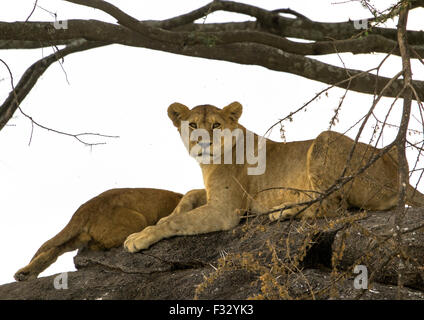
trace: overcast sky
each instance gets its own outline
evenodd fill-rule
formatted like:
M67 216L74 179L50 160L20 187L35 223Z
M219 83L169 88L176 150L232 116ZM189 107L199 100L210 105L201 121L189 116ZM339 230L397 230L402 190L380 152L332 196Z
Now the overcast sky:
M328 85L292 75L268 70L262 67L241 65L226 62L186 57L145 49L115 45L66 56L62 67L56 63L50 67L21 105L24 111L45 126L71 133L91 132L120 136L116 139L96 137L88 141L107 143L99 146L87 147L74 139L35 127L31 135L31 122L18 113L0 133L0 284L14 281L13 274L27 263L41 244L59 232L82 203L108 189L120 187L150 187L167 189L183 193L191 189L204 187L201 172L195 161L189 157L166 111L170 104L177 101L191 107L201 104L212 104L221 108L234 101L239 101L244 107L240 122L255 133L262 134L274 123L299 107ZM369 13L357 2L334 4L336 0L300 1L252 1L242 2L273 9L290 7L315 20L332 22L369 17ZM311 139L329 127L329 122L344 90L332 89L327 97L323 96L285 126L287 141ZM197 8L209 2L197 0L159 0L143 1L121 0L112 2L139 20L165 19ZM114 22L114 19L99 11L67 3L63 1L40 0L30 21L54 21L53 13L57 13L58 19L87 18ZM371 105L373 96L349 92L340 114L340 123L332 129L342 133L364 114ZM4 50L0 52L0 58L7 62L13 73L15 83L33 62L53 52L51 48L31 50ZM0 5L0 21L24 21L32 10L34 0L1 0ZM342 54L342 60L348 68L365 70L378 65L383 55L362 55ZM64 255L40 276L73 270L73 252ZM9 76L5 67L0 64L0 99L2 104L11 89ZM390 77L401 69L400 58L392 57L379 74ZM221 13L209 15L206 22L246 20L246 16ZM420 31L424 9L418 9L410 13L408 28ZM424 67L418 63L413 62L414 78L424 80ZM340 58L334 55L313 58L341 66ZM392 99L383 99L379 111L381 115L390 104ZM383 144L389 143L396 131L392 129L385 134ZM278 126L269 137L281 142ZM398 107L389 120L393 123L399 123ZM380 8L395 1L378 1ZM411 126L419 129L418 121L411 119ZM356 128L347 134L353 138L357 132ZM370 139L369 129L361 141ZM421 140L423 135L415 135L412 140ZM410 153L411 164L415 157ZM388 27L396 26L393 21Z

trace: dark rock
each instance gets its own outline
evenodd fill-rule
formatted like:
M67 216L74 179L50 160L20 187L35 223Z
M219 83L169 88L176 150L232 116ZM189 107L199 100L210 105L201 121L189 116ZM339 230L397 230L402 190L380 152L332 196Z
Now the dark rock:
M293 281L293 286L290 288L294 296L301 296L312 289L315 293L315 299L338 299L349 300L353 299L374 300L390 300L397 299L397 287L376 282L373 283L368 290L361 290L355 289L353 285L354 279L353 277L340 281L335 284L333 290L331 286L332 281L330 273L320 270L312 269L304 270L304 271L302 276L297 275L297 281ZM407 288L402 288L402 298L405 300L424 300L424 292L414 290ZM319 292L324 289L323 293ZM332 290L334 291L332 295Z
M289 221L270 223L263 217L244 222L233 230L185 237L176 237L160 241L147 250L134 254L127 253L121 247L105 251L80 250L73 260L78 271L66 273L68 289L55 289L54 282L58 275L23 282L0 285L0 299L194 299L245 299L249 298L346 299L393 299L398 298L396 262L383 265L386 258L393 254L393 247L386 245L376 246L377 241L391 237L395 212L374 213L346 226L342 220L330 223L322 219L315 221ZM424 239L423 228L418 228L424 221L424 210L414 209L408 212L403 228L408 228L409 232L404 234L405 253L419 266L424 266ZM404 287L401 291L403 299L424 299L424 290L420 268L406 262ZM365 265L373 276L367 290L353 288L355 274L351 271L357 263ZM268 287L271 281L279 288ZM340 249L343 244L343 255Z
M369 274L373 276L375 281L395 285L397 284L399 265L399 260L394 255L396 243L393 237L395 213L391 212L378 212L372 213L365 219L359 221L350 227L343 233L339 232L336 236L332 246L333 252L339 249L344 240L346 246L339 264L345 269L351 266L361 264L367 267ZM424 210L409 208L403 220L403 225L401 226L404 252L407 259L403 262L403 284L410 287L424 291Z

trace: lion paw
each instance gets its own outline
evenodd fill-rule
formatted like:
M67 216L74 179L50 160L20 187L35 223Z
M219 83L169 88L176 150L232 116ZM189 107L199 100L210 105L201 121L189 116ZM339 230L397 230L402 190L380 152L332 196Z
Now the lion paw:
M27 268L23 268L19 270L14 274L15 281L25 281L29 280L37 278L36 277L36 275L32 274L30 270L27 270Z
M268 216L271 221L281 220L288 219L292 216L297 214L296 213L300 210L298 210L295 208L288 208L290 209L281 210L271 213ZM279 209L285 205L281 205L272 208L271 211Z
M124 243L124 247L127 251L132 253L137 252L141 250L147 249L149 246L158 241L156 238L153 226L151 226L146 228L140 232L136 233L134 233L128 236Z
M284 216L284 213L280 212L282 211L278 211L276 212L270 213L268 216L270 220L270 221L274 221L278 220Z

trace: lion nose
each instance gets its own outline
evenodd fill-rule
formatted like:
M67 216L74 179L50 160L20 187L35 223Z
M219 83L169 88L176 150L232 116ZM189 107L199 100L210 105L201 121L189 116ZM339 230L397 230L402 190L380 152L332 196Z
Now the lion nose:
M203 149L204 149L208 147L213 143L211 142L200 142L198 143L202 148Z

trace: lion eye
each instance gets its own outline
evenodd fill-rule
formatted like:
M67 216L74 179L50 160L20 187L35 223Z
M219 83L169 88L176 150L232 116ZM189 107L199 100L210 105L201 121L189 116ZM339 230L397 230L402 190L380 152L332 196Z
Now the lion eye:
M194 129L198 128L197 127L197 124L192 122L188 124L190 125L189 126Z
M222 125L220 123L216 122L214 124L213 122L212 129L214 129L218 128Z

